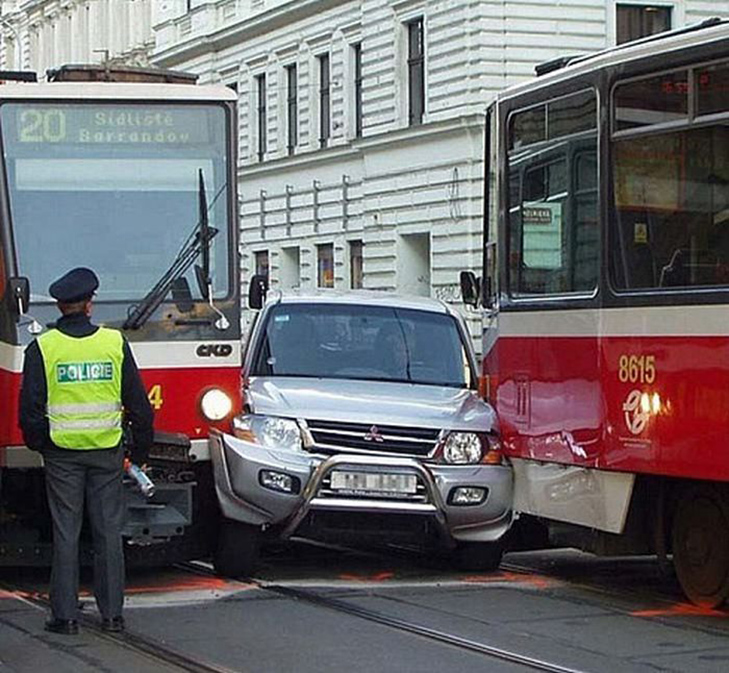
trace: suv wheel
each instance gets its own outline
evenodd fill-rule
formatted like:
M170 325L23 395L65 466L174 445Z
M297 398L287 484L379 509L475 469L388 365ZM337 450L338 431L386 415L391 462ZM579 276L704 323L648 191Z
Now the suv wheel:
M221 524L216 548L213 555L213 563L216 573L221 576L230 577L249 576L257 566L260 549L260 528L252 525L230 520L224 520Z
M493 571L498 569L504 552L504 548L501 541L495 542L465 542L459 543L454 552L453 558L457 567L461 570L474 571Z

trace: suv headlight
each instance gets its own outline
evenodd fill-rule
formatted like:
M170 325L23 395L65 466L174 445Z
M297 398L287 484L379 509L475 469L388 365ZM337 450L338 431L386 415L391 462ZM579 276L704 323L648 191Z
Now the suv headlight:
M469 432L451 432L445 439L442 453L444 462L450 464L472 464L479 463L483 455L483 450L481 438L477 433Z
M233 421L233 434L240 439L261 445L268 448L281 450L298 451L302 450L302 440L300 430L296 420L278 417L249 414L235 417Z

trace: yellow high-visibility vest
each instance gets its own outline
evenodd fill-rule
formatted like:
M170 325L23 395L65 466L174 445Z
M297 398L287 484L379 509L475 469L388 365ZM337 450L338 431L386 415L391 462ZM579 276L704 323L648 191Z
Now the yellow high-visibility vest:
M51 330L37 339L44 364L47 384L47 413L52 442L61 448L82 450L91 449L105 449L117 446L122 439L122 410L121 387L123 352L123 339L121 333L115 330L100 327L94 334L84 337L71 337L56 329Z

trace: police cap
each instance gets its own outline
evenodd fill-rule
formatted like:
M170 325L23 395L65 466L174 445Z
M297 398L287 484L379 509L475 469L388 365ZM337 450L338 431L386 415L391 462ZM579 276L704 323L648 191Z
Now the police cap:
M58 301L62 303L73 303L91 298L99 285L99 280L95 273L90 269L82 267L78 267L69 271L50 285L49 290L50 295Z

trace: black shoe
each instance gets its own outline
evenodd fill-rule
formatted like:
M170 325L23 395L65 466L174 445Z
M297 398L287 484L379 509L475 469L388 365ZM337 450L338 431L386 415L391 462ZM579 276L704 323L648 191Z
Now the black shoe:
M102 630L108 632L120 632L124 630L125 626L124 618L120 616L116 617L110 618L104 618L102 621Z
M51 632L66 635L76 635L79 633L78 622L72 619L63 619L51 618L45 622L45 630Z

